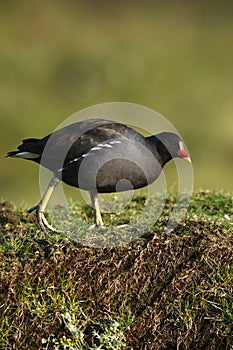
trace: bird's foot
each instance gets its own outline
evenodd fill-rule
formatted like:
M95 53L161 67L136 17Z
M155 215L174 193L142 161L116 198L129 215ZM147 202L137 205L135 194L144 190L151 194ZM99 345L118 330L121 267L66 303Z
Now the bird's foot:
M50 225L45 217L44 213L42 212L40 204L37 205L29 209L28 212L30 213L34 211L36 211L36 215L38 223L41 229L46 236L48 236L48 232L47 230L58 233L62 233L61 231L57 230L52 226Z
M97 224L93 224L89 226L88 229L88 230L92 230L98 227L98 226L95 225Z
M95 223L91 225L88 227L88 230L98 229L102 230L101 229L105 230L108 228L103 225L98 225Z

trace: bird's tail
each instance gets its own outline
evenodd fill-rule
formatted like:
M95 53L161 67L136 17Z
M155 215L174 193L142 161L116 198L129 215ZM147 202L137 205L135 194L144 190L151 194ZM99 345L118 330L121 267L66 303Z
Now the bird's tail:
M15 158L34 159L34 160L41 157L41 155L38 151L38 153L32 150L35 148L35 142L36 144L39 140L40 139L33 138L29 138L23 140L21 145L19 146L17 151L11 151L6 154L6 158L10 158L14 157Z

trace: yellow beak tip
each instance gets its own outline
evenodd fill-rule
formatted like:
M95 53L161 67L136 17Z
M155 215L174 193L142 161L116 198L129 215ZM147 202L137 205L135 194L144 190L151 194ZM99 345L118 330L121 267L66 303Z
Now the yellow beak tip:
M189 163L193 163L192 162L190 157L184 157L183 159Z

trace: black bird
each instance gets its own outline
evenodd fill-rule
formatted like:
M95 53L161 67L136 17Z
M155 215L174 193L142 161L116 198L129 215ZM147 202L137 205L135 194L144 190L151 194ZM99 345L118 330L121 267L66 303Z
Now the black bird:
M46 191L38 204L29 210L29 212L36 210L37 220L43 232L47 233L47 229L55 231L45 218L44 212L50 197L56 185L61 181L69 185L89 191L92 203L95 210L95 226L103 226L98 200L98 193L104 193L117 192L141 188L150 184L158 178L165 164L176 157L191 161L189 156L180 137L174 133L168 132L163 132L153 136L145 137L133 129L123 124L114 121L101 119L89 119L74 123L56 131L41 139L33 138L24 139L16 151L8 152L6 157L24 158L38 163L52 171L54 175L50 182Z

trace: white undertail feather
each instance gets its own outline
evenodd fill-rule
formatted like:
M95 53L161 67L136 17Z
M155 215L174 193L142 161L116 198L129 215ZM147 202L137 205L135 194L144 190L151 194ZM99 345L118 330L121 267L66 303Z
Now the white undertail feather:
M41 157L39 156L41 155L29 152L20 152L16 154L12 157L20 158L29 159L33 159Z

